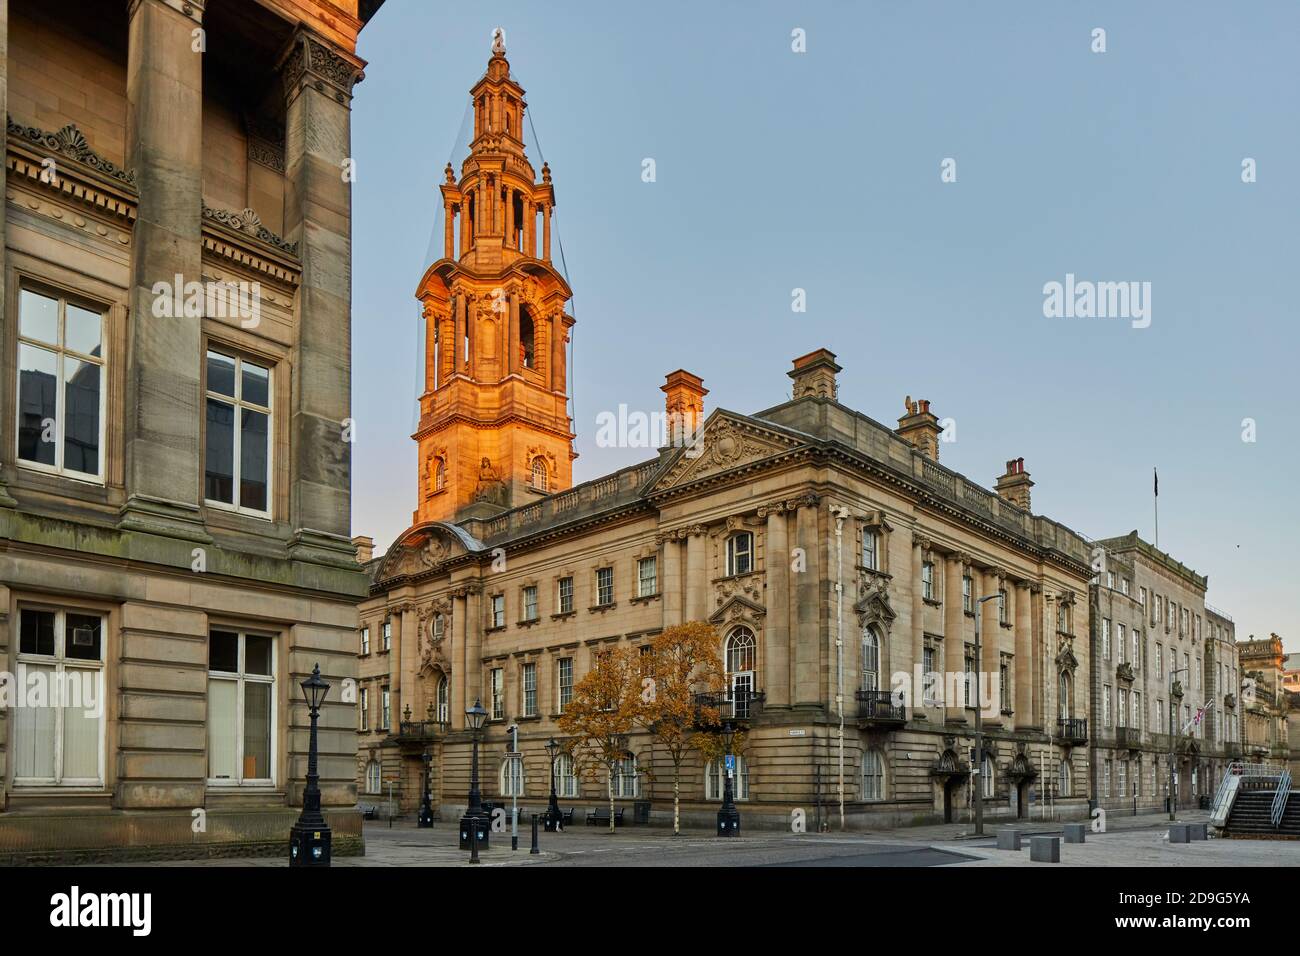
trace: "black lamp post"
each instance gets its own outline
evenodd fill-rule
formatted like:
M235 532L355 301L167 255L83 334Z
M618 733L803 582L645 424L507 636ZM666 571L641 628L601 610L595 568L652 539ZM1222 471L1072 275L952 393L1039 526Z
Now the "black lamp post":
M431 754L427 744L422 755L423 765L423 787L422 800L417 821L418 828L433 828L433 812L431 804L430 783L430 774Z
M466 711L467 725L471 732L473 741L470 789L467 810L460 822L460 846L462 850L471 848L474 832L478 832L478 845L484 848L488 846L489 821L482 808L479 784L478 761L478 748L479 734L487 718L487 712L482 706L480 700L476 699L475 704Z
M730 770L726 766L724 760L723 772L724 780L723 803L717 814L718 836L733 837L738 835L740 819L738 810L734 804ZM729 720L722 727L721 736L727 758L731 757L735 733L733 726Z
M321 798L317 768L318 738L317 728L319 711L331 686L321 678L319 664L316 664L309 678L300 683L310 712L310 729L308 763L302 813L291 829L290 854L290 867L330 867L332 833L321 812Z
M562 816L558 803L557 794L555 765L561 745L552 737L545 746L550 762L550 792L548 810L544 822L544 827L547 832L555 832L560 829Z

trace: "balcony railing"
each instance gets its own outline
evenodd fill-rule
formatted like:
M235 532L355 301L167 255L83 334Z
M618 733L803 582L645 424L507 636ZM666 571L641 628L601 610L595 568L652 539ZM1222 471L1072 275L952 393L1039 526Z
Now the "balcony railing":
M719 721L751 719L758 705L762 704L765 698L765 691L750 691L737 689L731 692L699 693L693 695L693 703L696 710L696 725L703 728L713 725L710 714L705 713L706 710L715 710Z
M1088 738L1086 718L1058 718L1058 736L1067 741L1078 743L1086 742Z
M870 723L881 724L892 723L901 724L906 722L906 708L896 697L892 691L882 690L865 690L861 689L856 691L855 697L858 703L858 718L860 723Z
M1115 744L1117 748L1137 748L1140 744L1140 732L1137 728L1129 727L1117 727L1115 730Z
M449 727L447 721L429 720L414 721L410 720L402 720L399 725L398 737L403 740L418 741L432 740L446 735Z

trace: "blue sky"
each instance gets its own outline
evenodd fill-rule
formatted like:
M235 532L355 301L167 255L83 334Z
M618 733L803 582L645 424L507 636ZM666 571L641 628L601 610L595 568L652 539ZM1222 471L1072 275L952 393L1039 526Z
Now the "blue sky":
M596 414L611 409L661 409L663 375L681 366L705 378L708 406L753 412L788 398L790 359L824 345L840 357L840 401L893 424L908 394L957 422L957 441L941 446L941 461L990 487L1008 458L1023 456L1035 481L1034 508L1093 538L1152 529L1151 470L1160 468L1160 546L1210 578L1208 601L1235 617L1239 638L1276 631L1300 651L1300 590L1294 582L1298 503L1296 224L1300 146L1300 6L1282 1L1242 6L1188 2L816 3L441 3L389 0L362 34L359 51L370 63L353 103L354 197L353 321L354 533L372 535L381 550L406 527L415 503L416 285L440 227L437 188L445 162L462 160L468 90L485 69L493 27L500 26L557 190L556 223L574 293L574 384L579 482L648 456L644 450L596 448ZM1151 326L1140 330L1124 319L1044 318L1043 286L1070 273L1082 280L1151 282ZM792 289L806 289L807 312L791 312ZM956 160L957 182L939 181L944 158ZM1241 182L1244 158L1257 161L1257 182ZM1106 30L1106 53L1091 52L1093 29ZM805 30L807 53L791 52L793 29ZM1255 419L1257 441L1242 442L1242 419ZM643 159L655 159L657 182L642 182Z

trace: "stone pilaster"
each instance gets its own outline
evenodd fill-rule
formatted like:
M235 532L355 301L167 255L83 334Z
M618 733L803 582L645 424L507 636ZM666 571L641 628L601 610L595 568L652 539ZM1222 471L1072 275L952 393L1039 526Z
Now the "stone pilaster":
M661 537L664 569L663 594L663 623L665 627L680 625L683 621L684 600L681 561L682 542L674 535L666 534Z
M290 516L296 554L321 560L339 560L350 526L350 443L343 441L343 422L350 417L351 186L345 171L352 156L350 136L350 104L353 85L362 78L362 63L310 31L298 29L279 63L286 101L286 164L285 235L297 242L303 270L297 301L290 431L294 453L290 477Z
M791 699L789 638L790 626L790 558L788 540L787 518L783 504L779 503L759 509L759 518L766 518L765 560L767 613L765 619L765 663L766 673L762 676L769 706L788 706Z
M819 516L816 495L807 495L792 503L796 510L796 546L801 549L805 571L793 574L792 588L795 606L794 625L791 636L793 665L793 704L819 705L824 698L820 676L823 657L820 638L821 606L822 550L819 546Z
M466 692L468 681L468 672L471 664L467 654L467 637L469 630L480 625L469 620L468 589L462 586L452 590L451 595L453 603L453 638L454 644L451 650L454 670L452 682L450 725L453 730L465 729L465 712L472 699L466 701Z
M201 524L201 330L197 319L154 317L154 283L201 281L202 139L202 54L192 50L192 31L201 25L203 2L169 3L164 0L131 0L128 15L126 166L134 171L139 194L138 215L132 238L129 343L131 373L128 377L124 425L127 501L120 516L123 526L198 540L208 540Z
M910 628L909 642L912 661L911 673L915 673L915 666L923 662L924 636L924 611L925 607L922 588L923 568L927 543L923 537L914 534L912 542ZM882 669L882 675L879 685L882 689L890 689L890 672ZM919 706L919 700L912 700L913 713L925 713ZM916 698L920 697L920 688L913 688Z
M949 555L945 561L945 590L948 597L945 603L944 644L943 659L936 662L936 669L941 673L960 671L964 666L965 613L962 587L967 558L963 555ZM943 714L945 721L964 721L965 714L962 700L950 700L945 679L940 691L944 701Z
M694 526L687 530L686 549L687 554L686 583L686 618L690 621L704 620L708 616L707 601L707 587L710 575L707 565L706 542L706 529L702 526Z
M1017 730L1034 728L1035 696L1035 683L1032 664L1033 659L1031 621L1031 594L1027 583L1020 582L1014 587L1015 601L1014 723Z

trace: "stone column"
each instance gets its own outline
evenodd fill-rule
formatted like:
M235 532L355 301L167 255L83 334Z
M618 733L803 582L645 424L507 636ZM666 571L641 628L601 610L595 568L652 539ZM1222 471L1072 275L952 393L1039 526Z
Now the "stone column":
M469 664L466 652L468 641L467 637L469 628L474 624L469 620L468 601L468 590L462 586L452 590L451 595L453 603L453 644L450 653L454 668L450 706L452 712L449 716L450 725L453 730L463 730L465 726L465 713L468 706L466 689L468 682L467 676Z
M362 78L362 62L300 27L280 63L286 99L285 231L297 244L303 272L297 299L293 370L296 377L291 410L291 520L296 540L292 550L335 551L340 559L353 551L350 539L350 444L341 440L343 420L350 418L351 188L342 175L343 162L351 156L350 107L352 86Z
M1014 674L1014 724L1017 729L1028 729L1034 727L1035 687L1032 664L1033 658L1033 645L1031 623L1031 595L1027 582L1017 582L1015 588L1015 651Z
M8 0L0 0L0 113L7 116L8 36ZM4 741L7 741L5 711L0 711L0 812L5 806L3 781L8 778L4 760ZM0 461L0 508L14 508L18 503L8 494L4 466ZM0 322L0 354L10 355L6 329L11 323ZM7 215L6 204L0 202L0 241L7 236ZM3 621L8 607L6 589L0 585L0 599L7 599L0 614L0 640L4 635ZM5 295L5 279L4 270L0 270L0 303L8 301ZM6 175L4 164L0 164L0 196L6 193L4 186ZM4 659L0 657L0 666L7 670L12 670Z
M551 208L549 203L542 206L543 220L543 259L548 262L551 260L550 245L551 233L550 229L551 213Z
M455 257L454 233L454 206L450 201L444 202L444 254L446 258L450 259Z
M466 656L466 667L464 675L466 706L471 705L475 699L482 700L483 695L482 678L482 642L484 626L482 600L483 587L478 581L468 584L467 608Z
M821 550L818 545L819 531L818 497L812 494L796 499L796 539L806 564L806 571L792 574L792 589L794 593L794 627L791 635L793 666L793 704L822 704L822 687L820 677L822 658L819 636L821 612Z
M519 372L521 364L520 359L520 317L519 298L517 292L509 292L508 297L508 310L507 314L508 330L506 351L507 359L502 368L507 374Z
M423 704L419 698L416 677L418 666L420 638L419 629L420 625L415 604L408 602L401 606L401 655L399 661L404 701L404 705L408 703L412 709L412 720L424 720Z
M464 353L467 334L468 316L468 298L466 293L463 289L456 293L454 342L452 348L452 371L458 373L465 371L465 362Z
M710 578L706 555L706 529L698 524L688 529L686 543L686 620L691 621L703 620L708 616L706 587Z
M923 661L924 637L924 611L925 607L922 588L923 566L925 556L924 552L930 543L923 537L913 533L911 600L911 627L910 640L912 664L909 672L914 674L916 665ZM887 673L882 675L880 686L884 689L890 689L891 683L890 678ZM913 700L913 710L917 713L925 713L917 706L917 701ZM919 697L918 688L913 688L914 694Z
M132 240L129 342L131 373L128 377L124 426L127 498L121 517L122 526L207 541L200 517L202 479L199 441L201 416L201 325L198 319L153 317L154 283L201 281L202 156L202 54L192 51L192 31L201 26L204 2L171 5L163 0L133 0L128 9L126 164L135 174L140 203Z
M664 558L663 609L663 626L668 627L680 625L683 621L684 597L682 588L681 557L682 544L679 539L671 535L665 535L661 538Z
M986 602L981 612L981 656L980 667L986 673L996 670L1000 648L1001 629L998 610L998 601ZM998 593L1000 579L995 571L985 570L979 578L981 589L976 598Z
M536 203L529 197L524 198L524 251L529 257L536 258Z
M551 321L551 330L552 334L551 343L551 387L554 392L564 393L566 389L567 375L567 364L565 358L565 343L567 335L564 319L563 309L556 309Z
M402 680L404 669L402 665L402 647L403 641L404 605L398 605L389 608L386 612L391 623L392 630L388 661L390 700L390 726L395 733L401 720L402 696Z
M765 619L765 672L763 679L767 696L767 704L773 706L788 706L790 702L790 677L789 634L790 562L787 521L783 502L759 509L758 516L766 519L766 538L764 552L766 584L767 613Z
M505 237L506 245L512 250L518 249L514 234L515 227L514 214L514 201L515 189L506 186L505 193Z
M936 662L936 669L942 673L949 671L960 671L964 666L965 612L963 606L963 593L962 589L966 558L964 555L949 555L945 561L945 592L947 596L944 605L944 659ZM963 700L947 700L948 687L944 686L940 690L944 697L943 720L964 721L965 717Z

